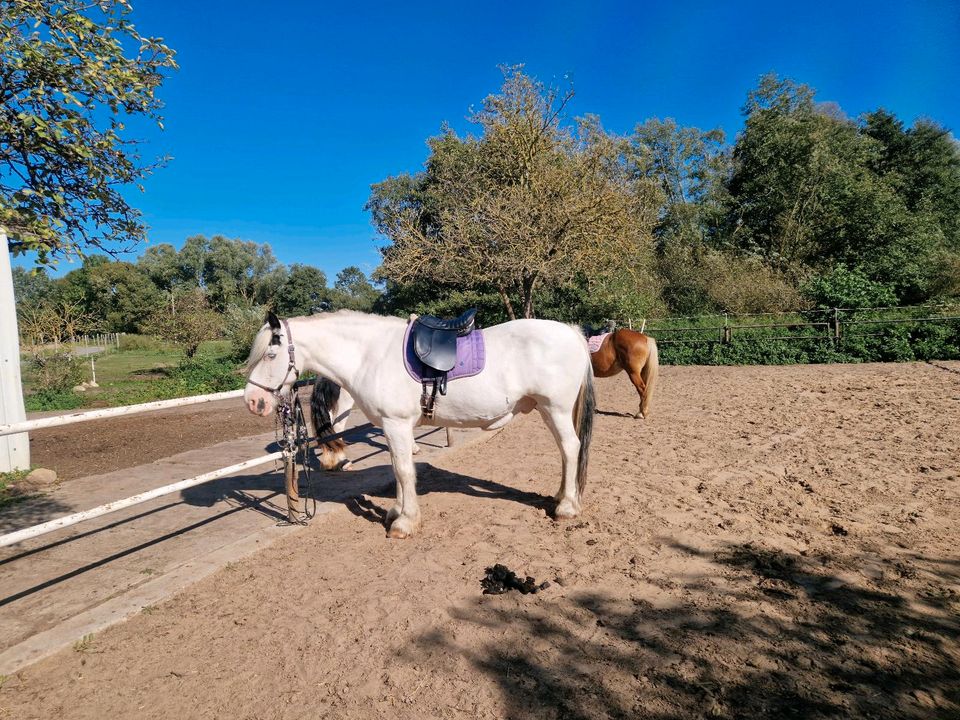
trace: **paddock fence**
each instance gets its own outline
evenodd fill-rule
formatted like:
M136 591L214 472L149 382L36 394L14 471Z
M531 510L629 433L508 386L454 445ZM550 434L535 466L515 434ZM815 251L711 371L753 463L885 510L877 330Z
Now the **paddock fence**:
M865 308L834 308L775 313L731 314L726 313L690 316L676 316L657 318L632 318L608 319L608 323L639 330L655 337L659 345L700 344L729 344L737 340L775 340L809 342L838 342L848 339L878 337L885 335L891 328L900 327L914 328L931 325L956 327L960 319L960 303L935 305Z

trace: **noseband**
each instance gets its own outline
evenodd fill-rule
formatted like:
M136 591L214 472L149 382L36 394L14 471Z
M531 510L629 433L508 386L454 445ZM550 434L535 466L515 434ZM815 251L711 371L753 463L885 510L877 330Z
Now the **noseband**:
M283 318L282 323L287 335L288 343L287 347L288 353L288 364L286 372L281 382L276 388L272 388L259 383L248 378L247 383L267 391L279 398L280 392L290 375L291 369L294 373L294 380L298 378L300 373L295 364L295 349L293 344L292 335L287 320ZM278 335L274 332L274 337L278 339Z

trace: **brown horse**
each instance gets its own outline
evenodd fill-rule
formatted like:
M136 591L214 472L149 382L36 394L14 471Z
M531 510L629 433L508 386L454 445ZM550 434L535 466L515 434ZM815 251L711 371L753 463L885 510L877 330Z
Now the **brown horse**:
M608 334L596 352L590 353L594 377L610 377L625 369L640 397L638 413L633 417L640 418L649 418L651 394L658 372L658 350L655 338L624 327Z

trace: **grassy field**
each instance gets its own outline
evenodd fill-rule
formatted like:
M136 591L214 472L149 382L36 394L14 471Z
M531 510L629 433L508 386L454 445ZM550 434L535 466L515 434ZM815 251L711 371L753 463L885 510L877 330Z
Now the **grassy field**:
M20 358L27 411L120 406L227 389L239 383L239 374L235 383L231 377L234 364L229 360L230 347L227 341L210 341L201 345L193 359L187 363L182 349L145 338L138 342L131 342L132 347L113 349L92 356L98 387L88 389L82 393L67 392L54 394L38 393L28 354ZM88 382L93 378L90 357L82 360L83 380Z

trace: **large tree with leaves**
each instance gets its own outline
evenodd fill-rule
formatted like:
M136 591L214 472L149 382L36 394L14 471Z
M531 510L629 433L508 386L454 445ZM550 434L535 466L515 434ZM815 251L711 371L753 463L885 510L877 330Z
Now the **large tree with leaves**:
M521 68L507 68L501 93L487 97L471 119L481 127L480 137L460 138L449 130L429 142L431 152L424 172L415 176L401 175L375 185L368 205L378 230L390 240L378 276L394 282L421 280L471 287L486 286L496 288L510 316L533 317L536 290L568 283L580 273L599 274L619 262L637 263L650 251L660 194L654 183L644 178L632 178L622 162L623 141L604 132L595 118L584 119L572 127L561 121L572 92L548 88L523 73ZM511 298L519 298L522 307L518 313Z
M730 172L730 153L724 142L724 132L718 128L706 131L693 127L681 127L671 117L664 120L654 118L636 126L634 133L630 138L626 158L634 174L654 180L662 190L665 200L655 232L661 249L673 239L689 244L715 238L726 209L726 185Z
M161 102L156 94L167 72L176 67L173 51L159 39L142 35L130 20L131 5L124 0L0 0L0 223L10 235L13 252L34 250L41 264L96 248L112 250L125 248L141 240L146 232L139 212L123 197L123 187L140 182L159 162L142 159L126 125L131 119L148 118L160 124Z
M745 105L746 123L734 149L734 171L729 186L732 202L730 243L741 249L759 255L775 267L803 274L811 269L824 273L840 261L863 271L869 279L887 284L901 303L924 301L937 289L940 260L947 248L943 222L931 208L932 191L913 200L914 189L933 164L924 159L916 170L910 166L913 153L901 153L899 131L883 118L868 122L865 129L843 115L836 106L815 103L812 88L771 75L764 77ZM923 128L917 135L922 140L945 136ZM935 152L946 159L939 167L949 169L949 152Z

